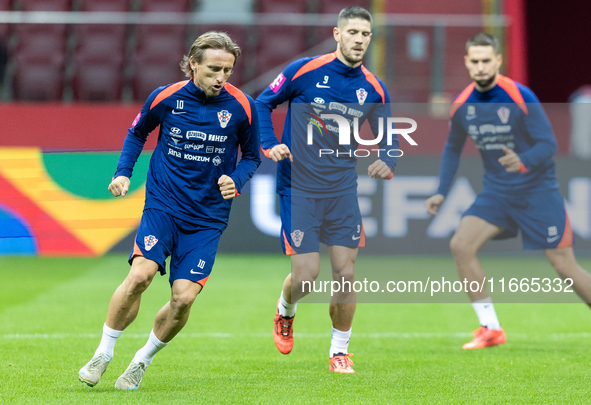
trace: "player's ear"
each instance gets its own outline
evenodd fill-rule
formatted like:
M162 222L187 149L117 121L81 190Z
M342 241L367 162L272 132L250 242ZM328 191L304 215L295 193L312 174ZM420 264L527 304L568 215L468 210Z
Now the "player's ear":
M333 36L336 42L340 42L340 31L338 27L334 27L333 30Z
M496 55L498 67L502 67L501 66L503 62L503 59L502 54L497 54L499 55Z

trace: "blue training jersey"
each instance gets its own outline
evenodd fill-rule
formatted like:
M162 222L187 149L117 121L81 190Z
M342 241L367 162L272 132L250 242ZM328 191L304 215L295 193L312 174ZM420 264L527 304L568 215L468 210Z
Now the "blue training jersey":
M138 158L149 133L159 125L158 143L152 155L147 176L145 208L157 208L173 216L192 223L202 224L222 229L226 228L232 200L223 200L217 182L224 173L232 178L238 192L251 177L260 163L258 118L253 99L227 82L218 96L206 98L204 92L196 86L192 80L182 82L158 88L151 94L133 123L125 139L115 176L131 177L134 165ZM239 146L242 154L237 165Z
M386 125L385 119L392 116L389 96L384 84L362 65L352 68L339 61L335 52L326 55L304 58L291 63L262 93L256 100L261 129L261 146L267 158L271 149L279 143L273 129L271 112L280 104L288 100L289 106L281 141L291 149L294 160L293 164L287 159L279 161L277 171L277 193L281 195L296 195L306 197L322 198L357 193L356 152L358 145L351 130L351 145L340 145L337 123L330 119L318 119L323 114L339 114L352 123L356 117L360 127L367 119L375 136L379 133L379 117L384 118L384 133ZM398 149L398 137L394 134L391 145L387 145L386 134L375 147L381 150L379 158L385 162L393 173L398 155L388 156L387 152ZM312 120L320 130L320 135L316 131L312 146L306 143L308 125ZM319 156L319 150L330 150L336 153Z
M526 192L542 190L558 190L553 157L557 150L557 143L550 123L538 99L530 89L502 75L498 75L497 84L490 90L483 92L478 91L473 83L464 90L452 103L449 136L444 149L440 169L440 181L438 193L446 196L459 165L460 155L467 137L472 138L483 160L485 172L483 179L484 188L500 192ZM522 163L519 173L509 173L497 160L506 154L502 151L504 145L518 154Z

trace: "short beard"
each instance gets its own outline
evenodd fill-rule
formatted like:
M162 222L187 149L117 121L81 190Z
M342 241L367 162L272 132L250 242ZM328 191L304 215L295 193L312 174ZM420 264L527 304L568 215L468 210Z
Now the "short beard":
M490 79L482 80L476 80L475 83L481 88L486 88L492 84L496 78L497 75L495 73L494 75L489 78Z
M364 54L361 58L357 59L353 59L348 55L343 52L342 53L344 58L347 62L351 64L355 64L361 62L363 58Z

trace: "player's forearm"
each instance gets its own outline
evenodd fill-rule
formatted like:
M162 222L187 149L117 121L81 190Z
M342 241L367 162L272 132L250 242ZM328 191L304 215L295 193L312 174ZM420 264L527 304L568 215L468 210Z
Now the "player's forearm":
M518 154L523 164L527 170L532 170L542 165L549 160L553 158L557 151L557 143L553 140L548 139L539 141L531 148L524 152Z
M117 169L115 173L114 177L123 176L131 178L134 166L143 148L144 144L142 140L135 136L130 133L129 132L125 139L120 157L118 163Z
M230 176L234 181L237 191L240 192L247 181L251 178L261 162L258 139L253 140L255 141L241 144L242 156L234 171Z
M459 152L447 144L442 157L440 165L439 185L437 193L442 195L447 196L453 180L458 169L460 160L460 152Z

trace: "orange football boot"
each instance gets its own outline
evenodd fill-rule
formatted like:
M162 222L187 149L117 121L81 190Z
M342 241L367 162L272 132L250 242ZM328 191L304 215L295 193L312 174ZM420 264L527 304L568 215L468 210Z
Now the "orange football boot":
M289 354L292 350L294 341L293 336L293 327L294 317L288 318L282 316L279 311L280 300L277 303L276 315L275 313L273 335L275 344L279 351L283 354Z
M348 357L354 355L351 353L345 354L339 353L330 358L330 365L329 370L334 372L341 373L356 373L351 367L355 363Z
M495 346L506 342L506 335L503 329L497 330L491 330L482 326L473 332L474 338L472 341L463 345L463 349L479 349L487 347Z

